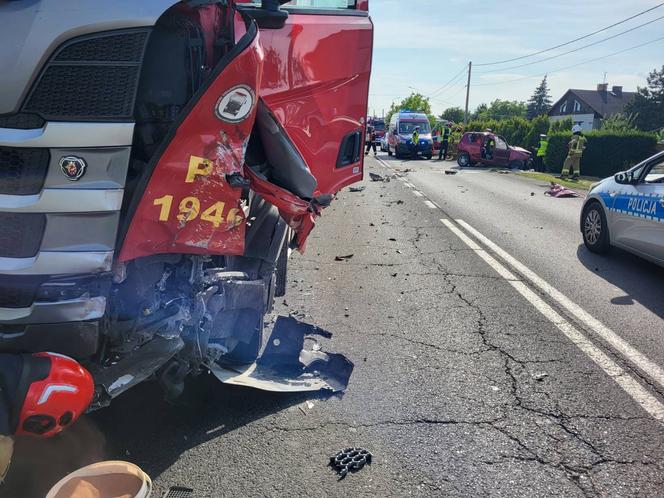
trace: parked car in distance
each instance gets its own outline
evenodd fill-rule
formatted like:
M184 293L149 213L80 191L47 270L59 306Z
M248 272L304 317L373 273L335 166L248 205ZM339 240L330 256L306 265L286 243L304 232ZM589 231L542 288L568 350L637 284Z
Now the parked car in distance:
M388 136L386 135L384 135L380 142L380 148L382 152L388 152L389 147L388 142Z
M390 122L388 130L388 156L394 154L397 159L403 156L420 155L430 160L433 155L433 144L430 124L426 114L411 111L401 110L393 115ZM418 144L412 145L412 137L416 128L419 128L420 135Z
M660 152L627 171L605 179L592 186L585 201L581 214L580 227L585 245L591 251L597 253L605 253L613 246L619 247L664 267L664 152Z
M525 149L515 146L510 146L505 139L490 132L465 132L458 145L458 152L457 161L460 167L472 166L476 164L524 169L529 163L531 158L531 153ZM487 146L492 139L495 146L490 152Z

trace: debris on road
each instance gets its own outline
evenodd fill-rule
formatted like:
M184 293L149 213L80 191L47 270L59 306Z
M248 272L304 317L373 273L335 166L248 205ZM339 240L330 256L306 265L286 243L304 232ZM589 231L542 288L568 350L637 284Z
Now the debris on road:
M455 175L459 172L456 170L445 170L445 174L448 175Z
M559 198L580 197L580 194L573 190L567 188L559 184L552 182L551 183L550 187L544 194L552 197Z
M354 365L344 356L340 354L308 350L304 348L305 339L313 335L325 337L329 337L330 333L310 324L301 322L291 317L279 316L266 343L265 349L253 364L245 365L221 364L218 360L207 365L215 376L223 383L254 388L274 392L291 393L327 390L333 392L342 392L346 390Z
M341 262L349 260L353 258L354 256L354 254L348 254L350 255L341 256L337 256L335 257L335 261Z
M371 181L376 182L380 182L384 181L384 178L380 175L370 172L369 174Z
M353 473L359 471L366 465L370 465L372 461L372 455L368 450L360 448L347 448L337 453L334 457L330 457L330 461L329 465L334 468L342 480L349 472Z
M501 170L497 172L500 174L508 174L511 172L506 170L505 170Z
M550 375L547 374L549 373L544 372L540 372L540 373L533 374L533 379L539 382L541 382Z
M349 189L350 192L361 192L365 190L366 186L361 186L355 187L351 186Z

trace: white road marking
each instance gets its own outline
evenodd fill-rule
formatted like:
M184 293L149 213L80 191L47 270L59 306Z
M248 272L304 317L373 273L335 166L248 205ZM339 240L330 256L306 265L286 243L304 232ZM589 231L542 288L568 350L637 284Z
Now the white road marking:
M582 351L610 377L647 412L659 422L664 423L664 405L649 392L630 375L597 347L569 322L558 313L524 283L468 236L451 221L447 219L440 220L471 249L508 282L546 318L552 323L573 343Z
M432 209L436 209L439 207L428 199L424 201L425 205L430 208Z
M463 220L454 220L460 225L503 260L524 276L528 280L574 316L587 327L595 333L651 378L664 388L664 370L628 343L617 334L591 315L512 256Z
M420 192L416 190L415 191L414 189L413 194L419 197L423 197L423 194Z

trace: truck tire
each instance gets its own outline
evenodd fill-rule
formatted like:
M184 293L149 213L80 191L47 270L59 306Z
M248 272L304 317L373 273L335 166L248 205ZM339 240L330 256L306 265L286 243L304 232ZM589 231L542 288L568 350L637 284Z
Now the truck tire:
M604 254L608 252L610 248L610 239L607 221L604 210L599 202L595 201L590 203L584 208L581 226L584 243L588 250L594 253L600 254Z

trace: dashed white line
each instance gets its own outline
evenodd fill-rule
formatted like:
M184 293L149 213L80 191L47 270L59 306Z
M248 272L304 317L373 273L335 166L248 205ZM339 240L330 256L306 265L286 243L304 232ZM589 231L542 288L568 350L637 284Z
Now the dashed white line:
M413 194L419 197L423 197L423 194L420 192L416 190L412 190Z
M664 370L628 343L617 334L587 312L543 279L496 244L463 220L456 220L456 222L493 252L561 306L620 353L627 359L664 388Z
M439 207L431 201L427 199L427 200L424 201L425 205L431 209L436 209Z
M552 323L573 343L582 351L611 378L647 412L659 422L664 423L664 405L648 391L636 380L597 347L569 322L558 313L524 283L468 236L450 220L441 218L441 222L510 284L546 318Z

